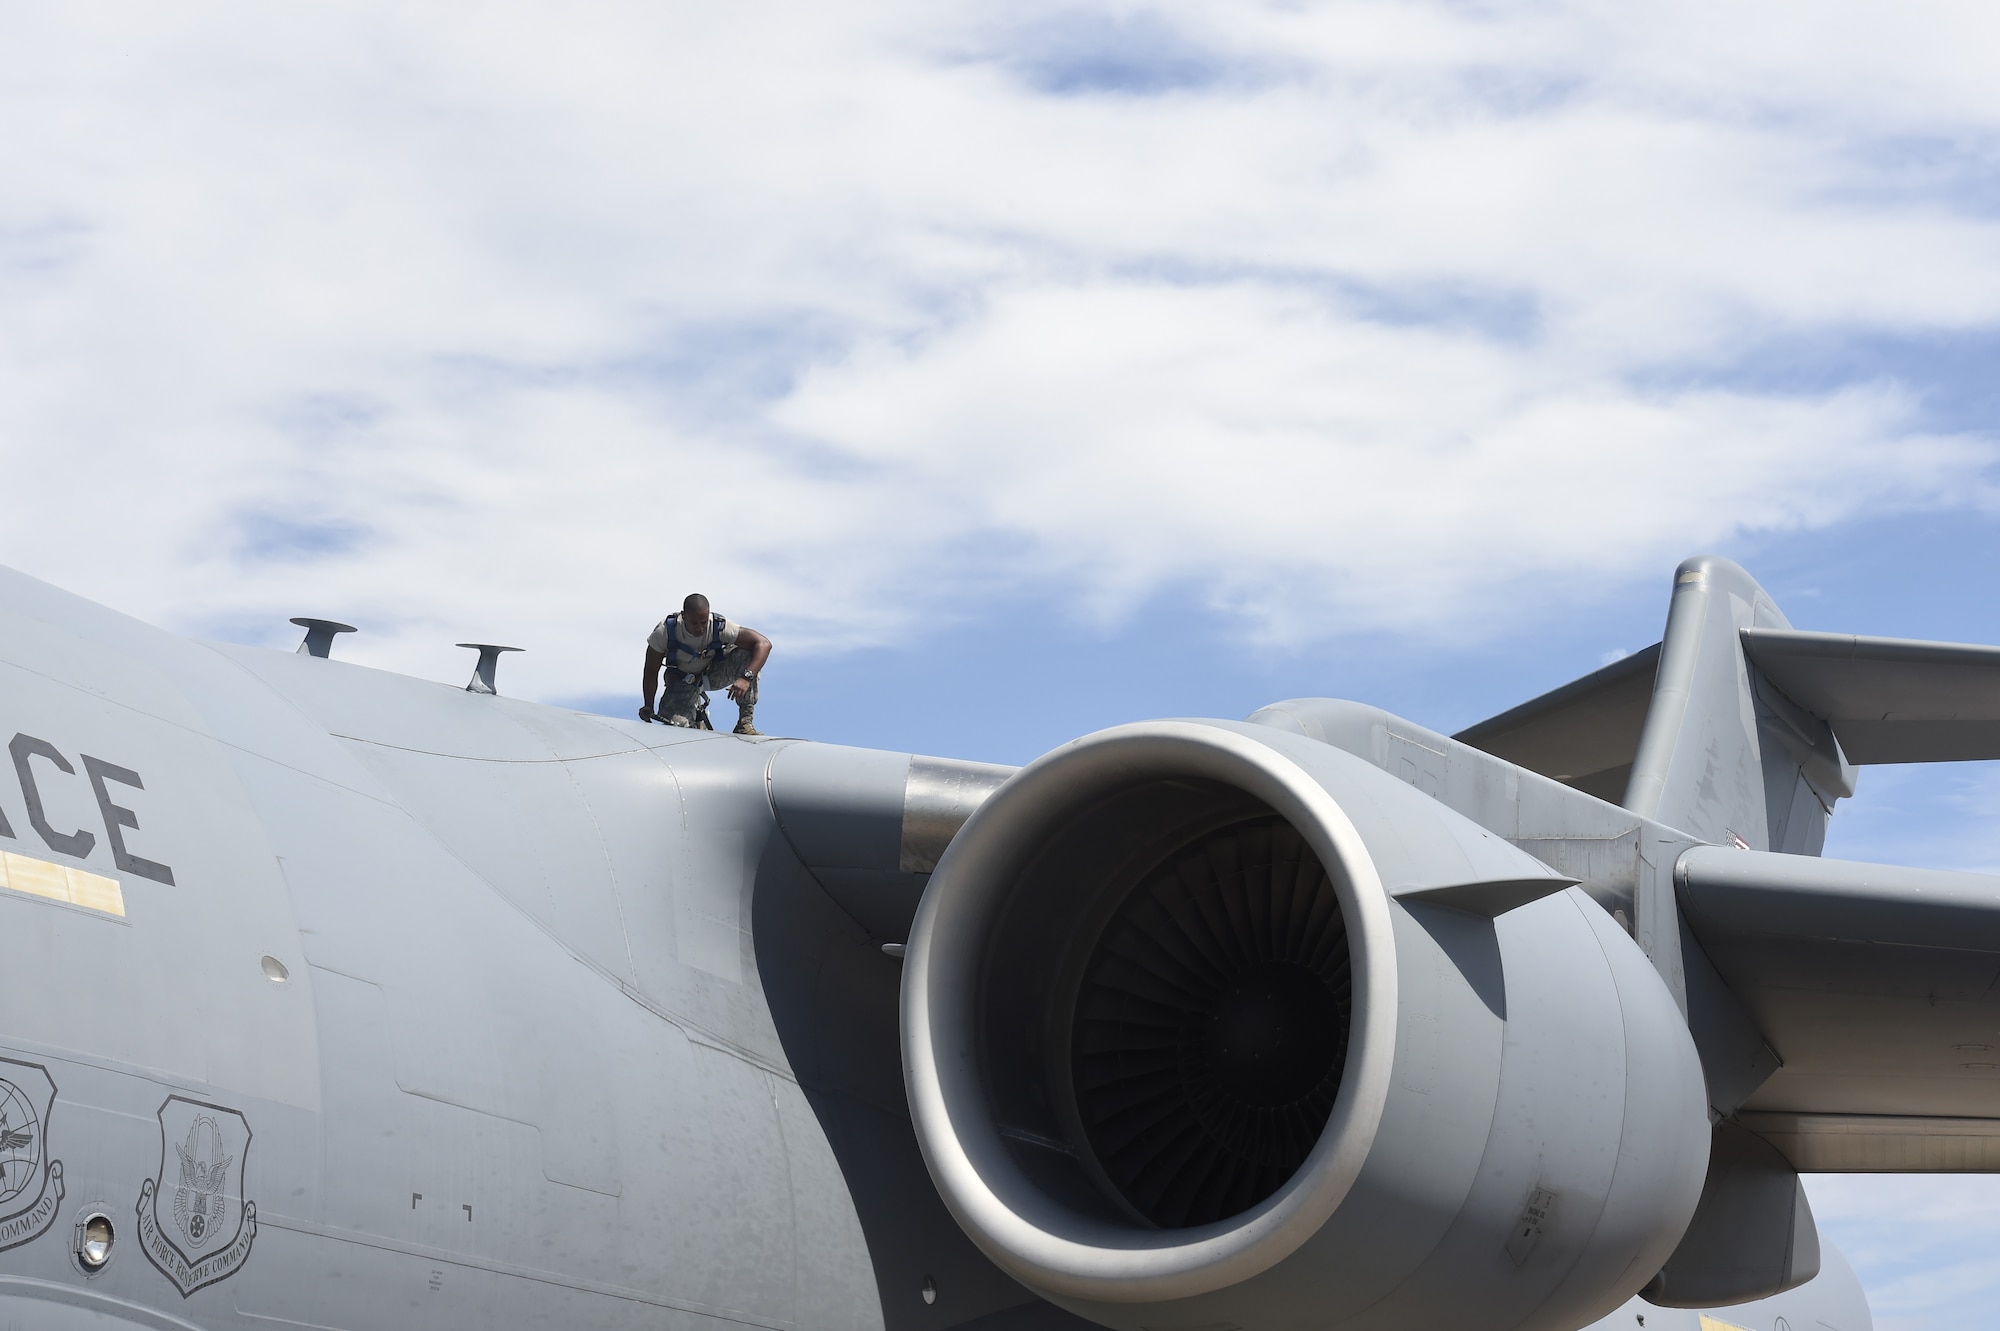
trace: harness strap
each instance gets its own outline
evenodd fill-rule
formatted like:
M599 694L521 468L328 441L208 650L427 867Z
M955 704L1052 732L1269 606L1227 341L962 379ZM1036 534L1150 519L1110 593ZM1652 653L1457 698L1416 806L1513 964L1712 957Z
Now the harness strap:
M680 647L678 613L671 613L666 618L668 650L666 654L666 667L680 674L684 683L691 685L699 682L705 673L704 663L712 656L718 658L724 654L722 636L726 626L726 619L719 615L711 615L710 640L708 645L698 650ZM677 663L677 653L684 650L697 668L691 671L679 670Z

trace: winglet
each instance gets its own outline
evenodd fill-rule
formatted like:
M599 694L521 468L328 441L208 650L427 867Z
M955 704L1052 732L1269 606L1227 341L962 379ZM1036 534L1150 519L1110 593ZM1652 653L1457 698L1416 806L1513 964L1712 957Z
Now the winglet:
M458 647L478 650L480 654L471 680L465 688L469 692L491 695L496 695L495 677L499 653L525 650L516 647L477 643L458 643Z

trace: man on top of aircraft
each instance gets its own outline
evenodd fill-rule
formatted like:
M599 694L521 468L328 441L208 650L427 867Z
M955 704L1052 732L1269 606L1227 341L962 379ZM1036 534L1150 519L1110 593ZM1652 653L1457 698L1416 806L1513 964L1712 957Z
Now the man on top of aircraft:
M753 724L759 674L771 652L771 640L751 628L728 622L723 616L711 614L708 598L698 593L687 596L680 612L666 616L649 634L643 675L640 719L691 728L706 728L706 696L709 689L725 689L740 709L733 734L760 735ZM656 679L661 684L658 708L654 705Z

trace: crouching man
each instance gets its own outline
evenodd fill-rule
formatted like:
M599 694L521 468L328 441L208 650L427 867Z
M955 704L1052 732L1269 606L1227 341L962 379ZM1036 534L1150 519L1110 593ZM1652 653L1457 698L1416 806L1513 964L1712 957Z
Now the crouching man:
M649 634L642 683L640 719L691 728L710 728L706 714L708 689L725 689L740 709L733 734L760 735L754 724L758 677L771 652L771 641L755 630L727 622L723 616L712 615L707 597L695 593L685 599L682 611L665 617ZM659 685L659 703L655 708L656 680Z

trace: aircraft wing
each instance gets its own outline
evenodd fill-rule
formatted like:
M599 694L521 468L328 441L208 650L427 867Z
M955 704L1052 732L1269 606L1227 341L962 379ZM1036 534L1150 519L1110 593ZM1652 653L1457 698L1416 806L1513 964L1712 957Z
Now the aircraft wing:
M2000 1118L1991 1117L2000 1083L2000 876L1916 869L1704 846L1685 853L1676 872L1688 927L1784 1062L1738 1114L1744 1125L1775 1144L1800 1171L1901 1172L2000 1171Z
M2000 647L1747 627L1741 634L1747 656L1776 687L1831 725L1849 762L1875 764L2000 759Z
M1623 797L1651 700L1661 646L1656 644L1453 735L1456 740L1616 804Z

